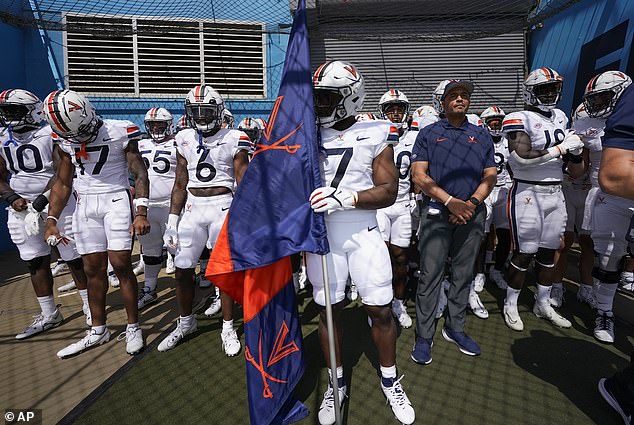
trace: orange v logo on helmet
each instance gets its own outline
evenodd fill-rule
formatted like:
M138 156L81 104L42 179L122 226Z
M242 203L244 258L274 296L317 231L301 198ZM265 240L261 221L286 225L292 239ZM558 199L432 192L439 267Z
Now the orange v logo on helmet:
M71 107L68 110L68 112L72 112L78 110L82 110L83 108L82 106L69 100L68 103Z
M345 69L349 72L356 78L358 78L358 75L356 71L353 67L349 66L344 66L344 70Z
M266 367L271 366L288 356L296 352L300 351L295 341L291 341L285 344L285 340L289 333L288 327L285 320L278 331L273 347L272 351L269 356ZM262 330L260 330L260 334L258 342L258 351L260 359L256 360L248 346L245 349L245 359L249 362L260 372L263 383L263 389L262 394L264 398L273 398L273 394L268 384L268 380L279 383L287 383L287 381L279 379L266 372L263 361L262 348Z
M282 145L282 143L288 139L302 127L303 123L302 121L296 128L273 143L269 144L256 144L256 150L253 155L254 156L260 153L271 149L284 150L288 153L293 154L302 146L300 144L292 145ZM270 141L271 136L276 123L279 110L285 96L279 96L276 100L267 124L262 134L267 141Z

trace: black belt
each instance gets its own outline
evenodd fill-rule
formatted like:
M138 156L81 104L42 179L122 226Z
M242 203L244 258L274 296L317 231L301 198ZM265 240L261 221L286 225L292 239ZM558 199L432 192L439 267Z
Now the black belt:
M533 185L548 186L561 185L562 181L533 181L518 179L514 179L514 181L521 183L529 184Z

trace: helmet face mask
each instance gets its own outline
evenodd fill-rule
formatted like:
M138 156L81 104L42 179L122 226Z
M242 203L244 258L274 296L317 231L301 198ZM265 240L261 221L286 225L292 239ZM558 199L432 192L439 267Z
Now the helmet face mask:
M503 135L502 128L503 121L506 114L502 109L496 106L492 106L485 109L480 116L481 119L484 124L492 137L500 137Z
M563 87L563 77L557 73L553 68L539 68L532 71L522 84L522 94L526 104L545 112L548 112L554 109L560 98Z
M144 120L146 131L152 140L157 141L163 141L165 140L174 133L173 120L172 114L166 108L151 108L146 114Z
M15 128L25 125L27 116L29 114L29 110L26 106L22 105L14 104L6 104L4 105L0 105L0 123L5 127L11 126L11 127Z
M39 98L30 92L22 89L11 89L0 92L0 125L4 127L10 127L14 130L19 130L23 128L35 128L40 126L43 119L42 114L42 103Z
M549 82L534 86L533 92L538 101L543 105L555 105L558 101L561 93L562 87L562 82Z
M331 127L336 123L350 117L354 117L361 107L365 98L365 84L362 76L353 65L342 61L333 61L322 64L315 72L313 78L315 112L320 126Z
M334 118L337 109L344 97L337 89L332 89L320 88L314 90L314 100L315 112L318 119L327 118L325 119Z
M625 89L630 85L632 81L630 77L622 72L618 71L606 71L592 78L587 85L585 90L583 102L588 116L595 118L601 118L606 117L611 114L618 100Z
M203 133L210 133L218 130L222 127L224 111L224 101L218 92L208 85L200 85L195 87L187 94L185 102L185 108L187 119L192 127Z
M256 145L259 141L262 133L261 125L254 119L246 117L240 122L238 126L238 130L243 131L249 138L252 144Z

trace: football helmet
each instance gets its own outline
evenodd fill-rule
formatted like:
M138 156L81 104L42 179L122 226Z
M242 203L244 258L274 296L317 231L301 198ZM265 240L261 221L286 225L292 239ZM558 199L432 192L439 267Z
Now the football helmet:
M184 115L180 117L176 124L176 126L175 131L178 132L182 130L190 127L188 121L187 122L187 117L188 116Z
M442 98L444 94L445 88L452 80L442 80L438 85L432 93L432 104L438 116L439 115L444 113L444 109L442 105Z
M32 93L26 90L20 89L11 89L0 92L0 125L4 127L10 127L13 129L20 129L26 127L39 127L41 123L44 119L42 115L42 103L40 99Z
M417 121L421 118L423 117L430 116L438 117L438 113L434 107L427 105L423 105L415 110L412 114L413 121Z
M154 141L161 141L172 135L174 133L173 118L172 114L167 109L160 107L158 108L154 107L145 114L144 120L146 131Z
M410 104L405 94L399 90L393 89L384 93L379 102L378 109L381 117L392 122L400 129L406 127L410 108ZM402 112L400 121L393 121L388 116L387 110L394 105L398 105L402 108L401 112Z
M587 113L590 117L597 118L602 118L608 116L613 110L615 105L622 93L632 82L631 78L622 72L618 71L607 71L593 77L586 86L583 101Z
M190 90L186 97L185 104L185 108L187 119L191 126L201 132L207 133L221 128L223 119L224 101L220 94L210 86L202 84L197 86Z
M492 136L497 137L501 137L503 133L502 130L502 123L505 116L505 112L500 108L496 106L492 106L485 109L480 116L482 122Z
M585 104L582 101L575 110L572 117L572 122L574 122L578 120L579 119L588 118L589 116L586 110Z
M259 123L254 119L247 117L238 123L238 130L240 130L247 134L253 145L258 144L262 131L262 129Z
M263 132L265 130L266 126L266 121L264 119L260 118L254 118L254 119L260 126Z
M337 122L355 115L360 109L365 98L365 85L363 76L353 65L343 61L328 61L323 64L314 72L313 79L315 110L319 125L326 127L331 127Z
M233 115L229 110L225 108L223 111L223 127L229 128L231 129L235 128L235 120Z
M557 73L553 68L538 68L531 72L522 84L522 92L525 103L546 112L553 110L560 98L563 87L563 77Z
M49 94L45 99L43 103L43 108L45 117L52 129L57 135L74 143L89 143L95 139L101 124L101 120L93 106L88 99L81 94L72 90L56 90Z

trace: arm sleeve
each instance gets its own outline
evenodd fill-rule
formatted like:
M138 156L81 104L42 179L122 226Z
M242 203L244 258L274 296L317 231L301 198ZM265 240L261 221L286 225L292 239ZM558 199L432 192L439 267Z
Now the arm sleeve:
M625 91L617 103L613 112L607 120L604 135L602 139L602 146L605 148L617 148L629 150L634 150L634 85L630 85Z

